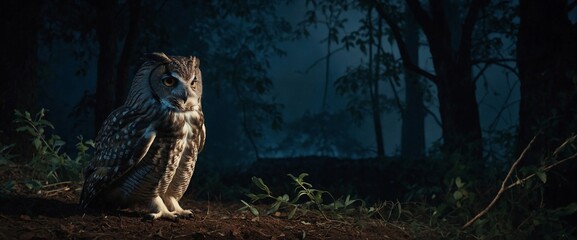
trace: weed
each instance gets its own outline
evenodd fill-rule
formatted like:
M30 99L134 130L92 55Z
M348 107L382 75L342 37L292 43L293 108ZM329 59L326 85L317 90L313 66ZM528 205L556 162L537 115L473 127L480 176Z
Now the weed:
M44 184L55 183L70 180L79 181L82 177L82 170L90 157L89 150L94 147L94 142L90 140L85 141L82 136L77 137L79 141L76 145L78 152L76 157L72 158L65 153L61 153L61 148L66 144L57 134L46 134L47 129L54 129L54 126L44 118L47 110L42 109L33 116L28 111L22 112L15 109L15 122L18 126L16 132L25 132L31 136L31 143L34 147L34 151L30 160L27 164L33 171L34 177L45 179L42 181L33 180L25 185L33 190L40 187Z
M288 194L283 194L275 197L270 189L261 178L256 177L252 177L252 181L263 193L256 194L252 193L247 194L253 204L248 203L242 199L243 206L240 210L249 210L254 216L260 216L261 214L254 204L255 202L264 201L272 202L266 211L263 215L277 214L279 211L284 210L288 211L287 217L290 219L294 218L296 213L300 210L303 214L310 210L317 210L325 219L329 220L329 215L340 218L352 212L360 212L370 217L381 211L381 207L373 207L367 208L365 202L359 199L352 199L350 195L336 199L330 192L314 188L311 183L307 182L303 179L309 175L306 173L302 173L297 177L291 174L287 174L292 180L295 187L295 196L291 198Z

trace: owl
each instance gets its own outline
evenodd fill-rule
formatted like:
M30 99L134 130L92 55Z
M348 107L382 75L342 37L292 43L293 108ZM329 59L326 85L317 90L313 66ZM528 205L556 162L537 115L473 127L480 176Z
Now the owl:
M140 205L150 206L150 212L145 217L151 219L166 218L175 220L179 217L191 217L193 212L181 208L179 201L187 189L194 171L198 153L203 149L206 133L201 103L202 93L202 80L198 57L167 56L163 53L152 53L144 56L145 61L136 74L124 105L114 110L104 122L97 136L95 153L93 158L84 171L85 180L80 199L80 206L84 209L91 207L111 207L124 208Z

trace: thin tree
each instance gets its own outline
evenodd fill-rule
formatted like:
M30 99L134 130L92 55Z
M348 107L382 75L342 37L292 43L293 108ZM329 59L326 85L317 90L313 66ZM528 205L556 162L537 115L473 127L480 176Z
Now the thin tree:
M131 83L130 79L128 78L129 74L130 61L133 57L136 46L136 41L138 36L139 22L141 15L141 8L139 0L128 0L127 2L129 14L129 18L128 29L126 35L125 35L121 54L120 55L118 63L118 67L116 77L116 89L115 106L119 106L123 104L127 94L128 94L128 87Z
M354 47L358 47L367 58L367 63L363 63L356 67L348 69L345 75L337 79L335 86L337 93L348 98L347 111L356 123L359 124L366 114L371 117L374 130L375 144L377 152L377 158L382 159L385 157L385 148L381 115L385 108L384 96L381 92L380 81L396 79L399 67L392 54L383 50L383 42L384 28L382 19L373 17L374 8L361 5L361 10L366 13L365 17L361 20L361 24L359 28L344 37L342 41L347 49Z
M404 75L405 91L405 108L401 110L402 116L401 143L401 156L406 159L411 160L420 158L425 155L425 138L424 121L426 114L423 98L424 94L424 86L420 81L420 76L407 68ZM405 11L406 19L404 30L404 38L406 42L408 53L411 61L418 65L419 57L419 37L420 33L419 28L410 11Z
M96 20L96 33L99 50L97 62L97 72L95 100L96 101L95 110L95 129L99 129L101 125L110 112L113 110L115 102L115 76L116 62L117 38L115 30L117 29L115 20L116 6L116 2L112 1L96 1L94 3L97 11Z
M374 129L375 133L375 141L377 148L377 156L379 159L383 159L385 155L385 151L381 120L381 114L379 86L379 81L381 78L381 62L384 58L381 54L383 29L381 19L377 20L378 24L376 29L373 25L373 20L372 16L373 8L368 9L367 21L369 24L369 88ZM373 53L373 47L375 45L376 49L375 53ZM377 33L372 33L374 28ZM376 45L373 39L377 40ZM374 65L375 66L370 62L374 61Z

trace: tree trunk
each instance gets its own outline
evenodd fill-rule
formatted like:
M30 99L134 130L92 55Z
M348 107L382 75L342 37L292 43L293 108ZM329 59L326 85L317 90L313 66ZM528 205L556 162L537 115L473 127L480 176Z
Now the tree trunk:
M327 53L325 59L326 57L325 68L325 80L323 96L322 101L321 112L325 113L327 110L327 98L330 79L330 67L331 47L331 42L332 28L327 24L328 31L327 38L327 47L326 51Z
M7 1L0 10L0 30L7 35L0 39L0 69L3 75L0 85L0 131L0 142L4 144L12 143L16 143L18 140L12 124L15 109L30 111L35 111L35 106L38 72L37 68L38 34L40 27L40 14L41 2L37 1Z
M114 78L116 45L116 38L115 33L116 25L115 20L116 6L114 1L96 1L95 3L97 11L96 28L96 33L99 46L99 54L97 62L97 84L95 98L96 98L95 117L95 129L98 130L106 118L114 108L115 98L115 82Z
M140 0L128 0L129 14L129 21L128 30L124 42L119 60L117 72L116 83L116 90L115 107L123 105L129 90L129 86L131 85L131 81L128 77L129 73L130 60L132 59L133 54L138 31L138 24L140 17Z
M429 27L427 37L429 42L435 70L437 77L436 81L442 124L443 145L442 150L446 159L453 161L457 168L464 172L458 174L468 174L472 177L482 175L484 167L482 147L482 135L478 105L476 98L476 85L472 78L472 65L471 61L472 35L478 12L489 1L473 1L469 7L469 12L462 27L457 23L461 21L456 3L452 2L436 2L430 6L434 21Z
M474 174L470 176L477 176L482 175L482 171L484 167L482 156L482 139L479 115L475 92L475 85L472 80L470 64L456 65L452 65L456 63L446 63L441 60L437 60L438 68L447 70L438 72L438 82L437 86L440 109L440 114L442 121L442 127L443 143L442 150L446 159L457 161L464 169L464 174Z
M369 65L373 65L371 60L375 59L374 60L374 68L371 66L369 68L369 77L370 79L369 88L371 99L371 107L372 111L373 121L377 151L377 159L384 159L385 155L385 149L383 135L382 131L380 102L379 83L381 77L380 74L381 63L380 50L382 46L382 24L380 18L377 30L376 38L378 42L376 47L377 51L373 52L373 44L372 37L369 41L369 52L370 56ZM372 22L372 14L373 8L369 8L368 20L371 25L369 28L369 36L373 36L372 29L373 29ZM370 71L371 69L374 71Z
M577 132L577 26L568 19L567 2L562 0L548 1L538 1L520 0L520 25L517 46L517 64L519 71L521 96L519 118L519 152L523 150L535 135L539 135L528 154L524 164L533 165L539 165L543 164L544 157L549 155L568 137ZM561 207L577 200L577 165L574 160L559 166L556 170L557 174L549 174L549 179L545 187L545 203L552 207ZM573 221L577 223L577 217L573 216Z
M406 107L402 111L401 153L402 157L407 160L414 160L424 157L425 153L425 135L424 127L425 109L423 101L423 86L420 82L420 77L409 69L405 69L405 101ZM415 64L418 64L419 58L419 28L411 13L407 10L407 22L404 31L404 35L410 57Z

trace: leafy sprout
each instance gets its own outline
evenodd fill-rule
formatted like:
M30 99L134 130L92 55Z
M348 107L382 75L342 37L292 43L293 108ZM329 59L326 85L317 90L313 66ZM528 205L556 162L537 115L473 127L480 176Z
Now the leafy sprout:
M76 157L72 158L67 154L62 152L62 148L66 143L57 134L47 134L47 129L54 129L54 126L45 118L47 110L41 109L39 112L33 115L26 111L22 112L15 109L15 122L18 126L15 131L26 133L31 136L30 140L34 150L32 157L27 164L34 170L36 177L44 178L42 182L49 183L54 183L71 180L80 180L83 167L88 161L90 157L88 151L95 146L94 142L90 140L85 141L82 136L77 137L79 141L76 145L78 152ZM31 188L37 188L41 184L35 183L25 185Z
M311 210L317 210L325 219L329 219L328 212L334 216L341 217L341 213L346 213L350 210L356 211L355 206L360 205L360 210L365 213L370 217L381 208L365 208L365 202L359 199L352 199L350 195L343 198L335 199L331 193L327 191L314 188L312 184L303 179L309 175L306 173L302 173L297 176L288 174L295 186L294 191L296 195L292 197L288 194L274 195L270 189L261 178L252 176L252 183L260 189L263 193L250 193L246 195L251 199L251 203L241 200L243 207L238 210L244 211L247 210L256 216L261 216L261 212L253 204L257 202L270 201L272 202L266 211L262 215L269 215L274 214L280 211L288 211L287 215L288 219L293 219L298 211L304 213Z

